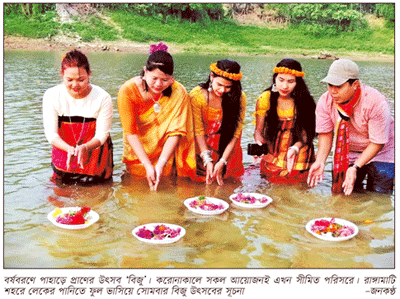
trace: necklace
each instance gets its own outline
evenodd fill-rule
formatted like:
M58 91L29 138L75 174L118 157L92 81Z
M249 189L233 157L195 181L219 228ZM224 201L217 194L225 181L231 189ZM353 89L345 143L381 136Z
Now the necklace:
M155 113L159 113L161 110L161 106L158 102L161 97L161 94L159 95L157 100L155 99L153 95L151 95L151 93L149 94L153 97L150 99L152 99L154 103L153 108Z
M73 129L73 126L71 125L71 130L72 132L75 143L75 145L80 145L79 143L81 142L81 138L83 133L85 121L85 117L83 117L83 119L82 128L78 139L75 138L75 133ZM68 116L68 117L70 121L70 123L72 124L71 116Z
M145 77L141 77L144 91L151 95L150 96L154 103L153 108L155 113L159 113L160 112L162 107L161 106L158 102L161 97L162 94L158 95L157 101L154 96L154 94L153 96L149 90L147 83L144 78Z

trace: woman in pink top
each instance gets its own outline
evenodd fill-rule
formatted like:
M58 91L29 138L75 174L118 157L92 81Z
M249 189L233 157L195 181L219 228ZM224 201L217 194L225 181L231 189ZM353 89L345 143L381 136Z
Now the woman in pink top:
M316 115L316 131L319 135L319 147L315 162L310 169L308 180L310 186L316 186L322 179L326 160L333 144L334 146L332 193L338 193L351 194L353 190L363 189L363 181L367 176L367 190L388 193L393 192L394 178L394 122L387 99L379 92L371 87L362 84L359 80L359 69L355 63L346 59L341 59L332 63L327 76L321 82L328 83L328 91L322 95L317 104Z

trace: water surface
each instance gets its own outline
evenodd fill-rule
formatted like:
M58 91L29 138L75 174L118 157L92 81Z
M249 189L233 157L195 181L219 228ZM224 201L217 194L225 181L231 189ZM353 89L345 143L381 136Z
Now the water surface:
M176 182L166 179L160 185L158 192L149 192L146 181L123 177L124 167L121 161L122 149L122 132L116 104L118 87L129 78L138 74L145 63L146 54L92 53L89 57L93 73L91 82L104 88L111 94L114 102L114 119L111 133L114 145L114 159L115 167L113 182L99 186L56 186L50 180L52 173L50 162L51 147L45 139L42 124L42 98L44 91L60 82L59 70L62 53L50 52L8 51L4 53L4 267L9 268L394 268L394 196L373 193L357 194L348 197L330 195L331 163L329 159L324 180L317 188L310 189L303 185L284 186L271 184L261 177L258 166L252 165L252 158L244 153L245 175L238 181L227 181L223 187L194 183L184 179ZM253 139L253 114L257 96L270 85L274 65L284 57L236 57L244 72L243 88L249 98L242 142L243 150ZM212 217L195 215L184 207L183 201L187 198L199 195L213 196L230 202L228 198L233 192L261 192L273 198L274 202L266 208L250 210L231 206L224 214ZM345 242L324 242L307 233L304 227L308 221L318 217L336 217L350 220L359 226L360 231L357 237ZM45 216L57 206L74 206L87 205L100 214L100 220L88 229L77 231L63 230L52 225ZM177 224L187 229L185 237L176 243L160 246L141 243L130 234L134 227L151 222L161 222ZM210 63L225 57L180 54L174 56L176 65L175 78L190 90L198 83L206 80ZM394 63L359 61L363 82L378 89L388 97L394 113ZM326 88L320 81L326 74L331 61L299 59L306 73L305 79L316 101ZM364 220L372 220L373 224L366 224Z

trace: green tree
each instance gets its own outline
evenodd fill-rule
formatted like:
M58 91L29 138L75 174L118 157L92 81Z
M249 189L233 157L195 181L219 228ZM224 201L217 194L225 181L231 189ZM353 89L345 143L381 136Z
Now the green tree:
M385 18L387 27L393 28L395 23L395 7L394 3L378 3L380 4L376 4L376 13L378 17L381 16Z

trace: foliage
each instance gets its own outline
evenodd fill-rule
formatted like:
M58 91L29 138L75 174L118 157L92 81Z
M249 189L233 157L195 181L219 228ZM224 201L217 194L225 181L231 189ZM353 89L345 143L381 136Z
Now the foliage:
M304 18L300 21L291 21L290 27L284 27L277 29L253 26L241 26L233 21L226 19L193 22L189 19L163 14L152 15L150 11L144 16L133 9L150 9L156 6L144 4L96 4L96 9L102 12L85 18L76 18L73 23L62 23L56 21L54 9L28 17L21 13L21 7L17 5L6 6L4 18L4 35L16 35L37 38L58 35L80 36L82 41L127 39L134 42L153 43L161 40L171 44L179 45L182 49L192 52L234 54L244 53L249 54L306 54L313 55L318 54L322 51L329 51L338 54L352 52L371 52L387 54L394 54L394 28L370 28L364 27L357 23L354 12L355 8L359 7L355 3L349 17L345 12L344 6L330 6L331 10L327 12L313 9L302 4L273 4L277 10L280 5L285 8L291 7L293 15ZM355 17L355 21L345 25L342 20ZM185 4L180 2L178 6L169 5L182 10ZM347 26L345 31L338 30L338 26ZM291 5L299 5L296 10ZM375 6L369 6L368 9L375 9ZM335 7L338 14L332 13Z
M224 14L223 11L222 4L218 3L133 3L129 4L97 4L97 7L101 8L105 8L116 11L121 10L133 13L138 15L155 17L161 20L166 19L174 18L186 20L190 20L192 22L207 22L210 20L217 20L222 19Z
M13 13L4 17L4 35L11 35L22 36L32 38L44 38L56 35L60 26L58 22L54 21L56 15L54 11L49 11L38 15L34 18L28 18L23 14L15 14Z
M119 32L114 28L109 25L105 24L98 16L92 16L84 21L77 20L72 23L66 23L62 24L60 29L64 32L76 32L81 38L82 42L90 42L96 39L96 38L101 40L108 41L112 41L118 39Z
M394 3L378 3L380 4L376 4L376 12L378 17L381 16L385 18L386 22L386 26L390 28L394 28L395 22L395 8Z
M8 15L9 14L22 14L27 17L35 16L55 9L55 4L45 3L6 3L8 4L4 4L4 14Z
M366 25L361 12L356 9L361 7L356 4L334 3L312 3L290 4L272 4L271 7L277 9L278 15L286 18L291 24L298 25L302 25L303 29L309 34L318 36L325 35L338 35L340 32L364 28L366 27Z

